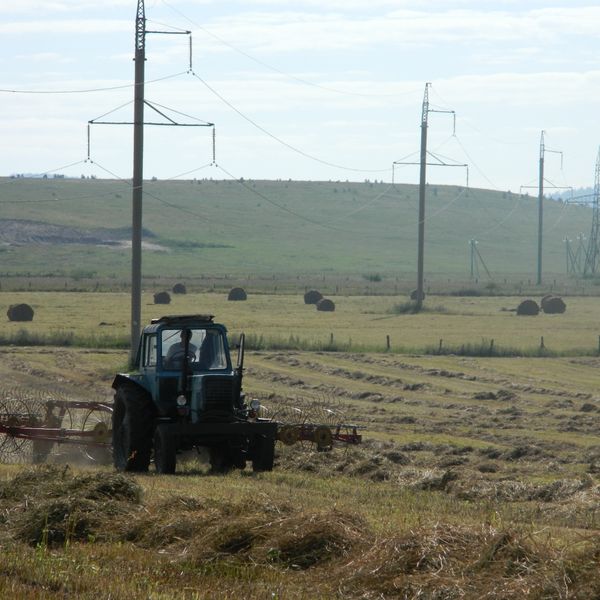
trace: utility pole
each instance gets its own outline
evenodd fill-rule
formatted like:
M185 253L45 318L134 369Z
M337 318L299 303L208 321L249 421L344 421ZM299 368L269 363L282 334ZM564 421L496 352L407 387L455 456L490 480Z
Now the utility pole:
M576 273L577 271L575 260L571 246L572 240L566 236L563 242L565 243L566 253L566 273L568 274L572 273Z
M146 21L145 14L144 0L138 0L137 8L135 38L135 76L133 145L132 216L132 260L131 283L131 332L130 361L134 359L137 349L140 336L141 320L141 292L142 272L141 268L142 258L142 209L143 187L143 157L144 135L145 50Z
M425 86L422 108L421 129L420 162L419 204L418 225L418 253L417 276L417 295L415 308L418 313L422 308L424 296L424 251L425 217L426 181L427 154L427 136L429 105L429 91L430 83L426 83Z
M215 123L207 122L161 105L156 105L145 99L145 39L147 34L188 35L190 47L189 55L190 59L188 72L192 72L192 50L191 31L186 30L168 31L152 31L146 29L144 0L138 0L136 17L135 38L135 68L134 113L133 121L109 120L105 118L123 107L118 107L97 118L88 121L88 160L90 160L90 124L113 125L133 125L133 168L132 191L132 261L131 284L131 314L130 361L135 358L139 340L141 327L142 243L143 162L144 158L144 125L179 127L212 127L212 164L215 164ZM159 121L144 121L144 110L146 106L159 116ZM179 115L190 118L194 122L180 122ZM168 116L167 111L172 113L176 116Z
M562 151L548 149L545 145L545 132L543 129L541 133L539 157L539 177L537 189L538 189L538 229L537 274L537 285L542 285L542 265L543 243L543 214L544 184L545 180L544 175L544 168L545 154L549 152L561 155L561 170L563 165L563 155ZM570 186L557 186L548 181L553 189L571 189ZM535 186L523 185L520 191L526 188L536 187Z
M489 270L478 248L478 241L474 239L469 240L471 251L471 280L475 277L479 278L479 263L482 266L489 279L492 280L493 279Z
M461 163L448 163L427 150L428 114L434 112L452 114L454 118L453 134L455 133L456 115L454 110L439 110L430 108L429 101L429 88L432 84L426 82L422 107L420 162L393 161L393 167L398 164L405 165L420 165L418 233L417 285L415 311L419 312L422 308L424 296L424 254L425 220L426 180L426 166L432 166L458 167L466 168L466 187L469 185L468 165ZM427 162L427 156L433 157L436 162Z
M543 244L542 240L543 236L543 195L544 173L544 155L545 151L544 136L544 132L542 129L540 143L539 168L538 193L538 250L537 273L537 284L538 286L542 284L542 250Z
M477 272L477 266L475 258L475 246L478 242L474 239L469 240L470 250L470 278L472 281L475 277Z

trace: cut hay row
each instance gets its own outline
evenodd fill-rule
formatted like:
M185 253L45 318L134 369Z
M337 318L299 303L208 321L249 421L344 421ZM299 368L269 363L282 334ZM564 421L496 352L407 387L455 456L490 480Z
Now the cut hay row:
M0 525L5 555L25 543L33 549L53 549L52 556L69 556L68 549L78 543L77 556L85 555L91 546L96 554L126 545L130 562L141 553L162 574L178 572L178 576L160 577L162 595L181 598L180 588L200 586L208 571L212 574L210 590L213 597L222 596L233 585L244 586L244 598L264 598L261 582L272 573L286 590L296 589L300 597L380 598L488 598L492 599L553 598L596 599L600 593L600 580L597 576L600 536L589 533L577 545L565 546L548 534L501 524L459 525L440 521L414 526L395 525L376 532L365 518L330 506L320 510L304 509L292 501L281 503L262 496L217 501L201 494L144 501L140 485L132 478L110 473L74 474L67 469L48 467L25 471L0 485L0 504L4 517ZM93 578L95 571L75 572L65 562L57 590L67 590L76 577L81 590L86 591L86 578ZM131 574L133 588L129 597L142 597L154 583L147 580L143 587L134 570ZM103 589L108 598L117 582L123 586L122 577L104 577ZM18 568L5 560L2 577L10 577ZM35 582L35 574L30 574L28 584ZM24 560L28 551L20 550ZM129 568L121 562L117 568Z

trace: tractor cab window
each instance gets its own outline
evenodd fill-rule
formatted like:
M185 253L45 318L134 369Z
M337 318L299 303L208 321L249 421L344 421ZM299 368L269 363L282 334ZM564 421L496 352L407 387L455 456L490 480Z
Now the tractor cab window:
M170 329L162 331L162 352L163 368L177 370L182 368L185 357L185 351L186 337L188 337L188 348L187 359L189 367L194 371L218 370L227 368L227 361L223 337L220 331L216 329Z
M144 366L156 366L157 360L157 335L149 335L145 337L144 358Z

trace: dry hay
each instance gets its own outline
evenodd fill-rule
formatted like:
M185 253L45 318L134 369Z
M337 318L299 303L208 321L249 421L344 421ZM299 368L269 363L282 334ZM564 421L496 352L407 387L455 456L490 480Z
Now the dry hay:
M318 311L322 311L331 312L335 311L335 304L332 300L324 298L323 298L317 302L316 307Z
M307 304L317 304L323 297L323 295L317 290L308 290L304 295L304 303Z
M7 311L7 316L10 321L23 322L28 321L32 321L34 316L34 312L33 308L29 304L22 303L10 305Z
M141 512L126 535L128 541L145 548L154 549L185 549L186 559L194 565L201 565L218 560L235 560L243 563L290 569L307 569L346 556L368 529L363 519L352 514L334 509L319 511L306 511L285 503L277 504L265 497L259 496L233 502L223 499L177 496L150 507Z
M41 544L50 546L61 545L70 540L110 539L118 536L131 519L132 509L141 502L141 489L134 480L121 474L100 472L92 474L73 475L68 466L62 467L45 465L22 471L11 480L0 484L0 505L7 516L6 522L14 538L34 546Z
M529 502L555 503L568 502L574 503L574 499L580 497L593 499L597 502L600 497L600 487L593 484L588 476L577 479L569 479L557 480L547 483L536 483L507 479L499 480L479 478L472 475L453 482L448 491L461 500L473 501L490 500L506 503Z
M532 526L448 523L442 513L432 524L415 523L411 517L374 530L360 513L362 509L307 509L293 498L278 501L253 489L236 501L197 494L193 497L171 495L151 504L140 505L139 488L133 480L120 474L97 473L74 476L66 469L47 468L28 470L0 485L0 527L19 540L44 547L64 545L68 542L95 543L112 542L158 551L150 553L182 572L196 569L212 574L241 573L260 578L266 570L294 578L293 571L304 572L311 589L310 597L459 599L520 600L524 598L576 598L590 600L600 597L600 580L597 575L600 556L600 537L596 531L580 532L577 544L565 545L563 540L552 537L552 530L536 532Z
M566 310L566 305L562 298L558 296L545 296L541 301L541 308L545 314L563 314Z
M243 288L239 287L235 287L230 290L228 297L228 301L243 301L247 300L247 294Z
M516 599L531 598L595 598L600 590L600 581L596 578L598 555L593 552L594 546L598 550L600 542L596 540L585 552L580 549L569 556L562 550L551 546L547 540L539 541L529 534L509 529L499 530L489 526L474 527L438 524L428 527L419 527L389 537L373 540L362 554L347 565L346 573L339 579L343 582L341 591L351 596L358 590L368 590L369 594L360 597L424 598L444 600L464 598Z
M284 569L304 570L348 557L349 553L363 537L367 527L363 519L352 514L334 509L320 512L292 510L288 507L256 507L252 514L247 507L239 514L223 514L213 521L205 524L189 542L189 553L193 557L192 561L201 564L216 557L231 558L253 564L266 564Z
M418 291L417 289L410 291L410 300L415 301L419 300L418 299ZM425 292L422 292L422 296L421 300L424 301L425 299Z
M522 316L534 316L538 315L540 309L538 303L531 299L527 299L522 301L517 308L517 315Z
M173 286L172 291L175 294L186 294L187 290L185 284L181 283L177 283Z
M154 294L153 299L154 297L154 304L170 304L171 300L171 297L169 293L165 291L161 291L163 292L158 292Z

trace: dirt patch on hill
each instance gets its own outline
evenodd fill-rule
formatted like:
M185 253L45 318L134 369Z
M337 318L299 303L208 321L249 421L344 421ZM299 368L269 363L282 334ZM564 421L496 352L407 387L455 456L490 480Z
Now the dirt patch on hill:
M41 245L58 245L71 244L105 246L119 248L124 248L130 245L131 231L128 227L122 228L108 229L104 228L86 229L31 220L7 219L0 219L0 244L12 246ZM148 250L165 250L167 249L155 243L143 242ZM150 230L143 230L143 237L152 239L156 237Z

